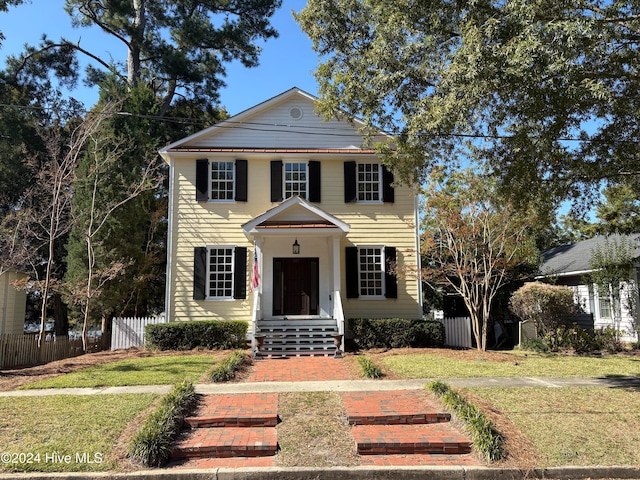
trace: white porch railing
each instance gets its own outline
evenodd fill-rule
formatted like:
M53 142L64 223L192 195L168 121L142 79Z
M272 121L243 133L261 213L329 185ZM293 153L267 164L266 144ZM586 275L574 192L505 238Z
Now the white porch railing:
M261 293L257 291L255 293L254 291L251 323L250 329L251 341L251 351L255 353L257 345L255 337L256 335L258 322L261 316Z
M344 335L345 331L344 326L345 321L340 292L338 289L334 293L333 315L337 323L338 334L342 335L342 342L341 349L344 353Z

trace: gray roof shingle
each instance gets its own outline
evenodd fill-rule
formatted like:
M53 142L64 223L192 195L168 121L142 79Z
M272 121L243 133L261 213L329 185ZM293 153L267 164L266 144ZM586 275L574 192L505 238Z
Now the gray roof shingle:
M574 273L591 271L590 260L595 247L604 245L606 239L608 238L610 242L620 242L623 238L635 245L634 252L635 250L634 258L640 258L640 234L635 234L625 235L615 234L607 236L597 236L593 238L571 244L555 247L541 252L543 259L540 269L541 275L568 275Z

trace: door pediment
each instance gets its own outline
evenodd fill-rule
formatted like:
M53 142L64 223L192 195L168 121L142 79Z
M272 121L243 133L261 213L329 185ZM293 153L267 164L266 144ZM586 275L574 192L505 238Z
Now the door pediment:
M243 230L246 235L257 233L264 233L295 229L313 230L320 230L326 232L346 233L350 231L350 226L318 207L297 196L294 196L284 201L277 206L256 217L242 226Z

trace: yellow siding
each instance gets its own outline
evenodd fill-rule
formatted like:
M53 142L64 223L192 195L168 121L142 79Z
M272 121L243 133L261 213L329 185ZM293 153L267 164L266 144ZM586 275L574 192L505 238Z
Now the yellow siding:
M377 161L376 157L350 156L269 156L256 154L233 157L217 155L217 159L233 160L240 158L248 160L248 201L235 203L198 203L195 199L195 160L206 156L201 153L173 159L173 172L172 263L170 294L173 305L169 315L173 320L220 319L250 319L252 298L247 284L247 300L211 301L192 301L193 267L193 247L220 244L232 244L249 247L247 272L250 272L253 254L252 244L243 233L241 226L278 204L270 202L270 160L321 160L321 202L317 206L351 226L350 233L341 240L341 256L347 246L384 244L397 247L398 266L405 273L398 286L398 299L380 300L346 300L346 293L342 294L345 317L393 317L416 318L419 314L419 288L415 275L416 257L416 236L414 210L415 200L412 189L407 187L395 187L395 204L370 204L344 203L343 161ZM345 275L343 257L341 279L344 293Z

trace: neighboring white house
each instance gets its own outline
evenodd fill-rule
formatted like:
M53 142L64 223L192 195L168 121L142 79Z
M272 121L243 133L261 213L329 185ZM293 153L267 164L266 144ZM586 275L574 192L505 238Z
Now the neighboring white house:
M18 290L11 283L21 278L21 274L11 271L0 274L0 335L5 334L22 334L24 330L26 303L26 292Z
M594 328L602 328L608 326L612 326L621 332L623 341L635 341L639 339L637 330L640 326L638 319L639 296L638 291L638 282L640 275L640 234L624 235L599 236L586 240L553 248L542 252L543 262L540 270L543 277L555 277L557 285L565 285L574 289L576 302L582 313L592 314L594 319ZM603 247L607 238L612 243L624 241L633 246L633 257L637 260L629 270L628 281L621 283L620 294L621 315L615 315L612 298L609 292L600 292L597 286L588 280L589 274L593 272L591 265L591 259L595 249Z

